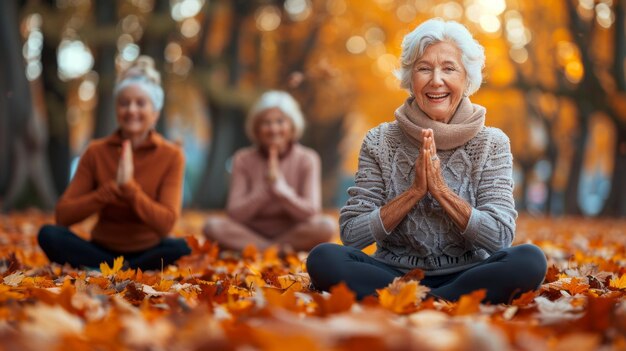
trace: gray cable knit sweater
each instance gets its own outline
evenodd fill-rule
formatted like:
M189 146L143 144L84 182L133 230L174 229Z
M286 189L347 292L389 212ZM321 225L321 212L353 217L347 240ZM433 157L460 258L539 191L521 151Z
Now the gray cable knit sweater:
M425 271L426 275L443 275L466 269L489 257L493 252L510 246L514 238L517 213L514 207L512 171L512 156L508 137L500 129L485 127L464 145L450 150L438 150L443 176L449 188L472 206L472 212L467 228L461 233L437 201L429 193L410 211L404 219L391 233L387 233L380 218L380 208L410 187L414 178L414 163L422 147L404 134L397 122L381 124L368 132L361 147L358 170L355 177L355 186L348 189L349 199L340 212L341 239L345 245L363 249L375 241L378 247L373 257L404 272L418 267Z

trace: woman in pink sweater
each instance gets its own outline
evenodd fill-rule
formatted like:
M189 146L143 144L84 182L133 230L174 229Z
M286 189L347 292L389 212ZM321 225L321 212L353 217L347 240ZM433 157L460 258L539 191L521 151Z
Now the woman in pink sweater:
M298 143L304 128L304 120L298 104L289 93L278 91L269 91L262 95L249 112L246 122L246 133L255 145L240 150L234 155L230 188L226 210L228 217L212 216L208 218L204 227L204 233L208 240L216 241L224 249L240 250L251 244L262 250L274 244L282 249L309 250L318 244L329 240L336 231L336 223L329 217L321 214L320 158L315 151Z

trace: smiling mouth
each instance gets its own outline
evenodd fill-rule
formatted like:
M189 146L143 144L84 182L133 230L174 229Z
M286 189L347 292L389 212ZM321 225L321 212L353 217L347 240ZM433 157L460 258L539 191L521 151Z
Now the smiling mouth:
M449 93L425 93L426 97L432 100L440 101L446 98L451 94Z

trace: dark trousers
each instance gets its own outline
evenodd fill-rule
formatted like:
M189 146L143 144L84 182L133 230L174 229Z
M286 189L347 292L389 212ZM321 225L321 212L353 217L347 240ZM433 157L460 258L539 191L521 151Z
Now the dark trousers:
M90 241L85 240L77 236L66 227L49 225L45 225L39 230L38 241L40 246L51 262L63 264L67 263L76 268L85 267L99 267L100 263L105 262L112 266L114 259L122 255L130 268L139 268L143 270L157 270L174 262L179 258L192 252L183 238L165 238L157 245L149 249L141 251L128 253L115 252Z
M507 303L524 292L537 289L543 281L547 270L546 257L538 247L530 244L524 244L497 251L485 261L464 271L438 276L427 276L419 283L431 288L430 295L452 301L456 301L463 295L478 289L487 289L485 302L496 303ZM359 299L375 294L376 289L384 288L397 277L402 276L402 272L371 257L356 248L326 243L317 246L310 253L307 260L307 268L313 284L318 289L328 291L330 287L344 281L356 294Z

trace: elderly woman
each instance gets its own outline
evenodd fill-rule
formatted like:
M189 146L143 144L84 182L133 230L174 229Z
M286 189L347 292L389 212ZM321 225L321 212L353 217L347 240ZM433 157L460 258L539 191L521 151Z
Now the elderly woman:
M250 110L246 122L246 133L255 145L236 152L234 156L230 189L226 210L228 217L213 216L208 218L204 227L204 232L207 239L217 242L222 248L239 251L251 244L262 250L274 244L282 249L309 250L318 244L329 240L336 231L336 226L330 218L321 214L320 159L316 152L298 143L304 128L304 120L298 104L289 93L278 91L270 91L263 94Z
M452 21L430 20L420 25L403 39L400 74L401 86L409 91L410 97L395 111L395 122L381 124L368 132L361 148L355 186L348 190L350 197L340 213L341 239L346 246L323 244L315 248L308 257L307 267L315 288L325 290L343 281L362 298L391 283L394 279L416 268L423 270L426 276L420 283L430 287L432 296L452 300L477 289L487 289L486 301L493 303L506 303L521 293L538 288L546 273L546 258L537 246L527 244L511 247L515 232L516 213L513 199L512 156L508 137L500 130L484 126L485 109L467 98L481 87L484 51L464 26ZM372 258L359 250L375 242L377 249Z
M56 221L59 226L47 225L41 228L38 238L41 247L51 261L78 267L98 267L101 262L112 264L116 257L123 255L129 267L145 269L160 269L191 252L184 239L167 238L180 213L184 158L180 147L168 142L154 130L163 104L164 94L160 84L160 74L155 70L153 60L148 57L141 57L120 76L114 90L116 115L119 127L112 135L92 142L82 156L72 181L56 206ZM91 240L87 241L75 235L67 227L94 214L98 214L98 221L92 232Z

